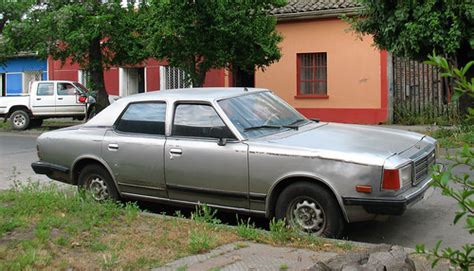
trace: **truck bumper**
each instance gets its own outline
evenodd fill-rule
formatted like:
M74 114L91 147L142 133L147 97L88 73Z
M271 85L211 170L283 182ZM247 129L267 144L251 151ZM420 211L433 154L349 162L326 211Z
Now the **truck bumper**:
M70 172L68 168L63 166L50 163L41 161L37 161L32 163L31 166L33 170L36 174L42 174L47 176L52 179L60 181L66 183L71 184L70 177Z

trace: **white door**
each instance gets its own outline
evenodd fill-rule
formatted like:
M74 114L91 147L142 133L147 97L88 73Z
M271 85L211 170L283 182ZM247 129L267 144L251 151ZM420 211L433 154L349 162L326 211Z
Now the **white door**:
M127 70L127 83L128 95L138 94L139 77L138 74L138 69L132 68L128 69Z
M55 88L54 83L50 82L43 83L38 83L36 90L36 96L31 98L34 99L31 101L32 105L32 111L34 115L54 115L55 113L56 98L54 94L55 94Z
M139 93L139 82L140 84L139 68L120 68L119 73L119 82L120 96L127 96Z
M72 84L67 82L57 82L57 87L56 114L61 115L74 115L81 114L86 112L86 104L78 102L79 96L77 95L77 91L76 87Z

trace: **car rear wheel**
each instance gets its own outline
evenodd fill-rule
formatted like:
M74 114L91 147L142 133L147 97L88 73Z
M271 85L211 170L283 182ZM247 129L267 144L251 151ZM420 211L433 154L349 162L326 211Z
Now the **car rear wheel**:
M119 200L119 195L114 184L110 175L107 170L103 167L98 165L88 165L82 169L79 176L78 185L79 189L88 191L91 195L96 201L115 200Z
M11 127L15 130L23 130L27 129L30 123L30 118L28 113L23 110L15 110L10 116L10 121Z
M275 211L275 217L278 219L283 219L294 229L302 233L325 237L334 238L339 237L342 233L345 223L338 203L330 191L323 187L312 183L304 182L291 185L284 189L278 198Z

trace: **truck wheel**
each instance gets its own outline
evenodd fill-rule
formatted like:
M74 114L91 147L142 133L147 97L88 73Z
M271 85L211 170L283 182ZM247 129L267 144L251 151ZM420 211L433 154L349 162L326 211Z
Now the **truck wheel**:
M81 170L78 181L78 186L81 191L83 189L89 192L96 201L115 200L119 200L119 195L111 177L107 170L103 167L98 165L88 165Z
M43 119L32 119L30 122L30 128L36 128L41 127L41 126L43 123Z
M23 110L15 110L10 116L10 121L11 127L15 130L23 130L27 129L30 123L30 118L28 113Z
M276 203L275 215L276 219L284 219L293 228L303 233L330 238L337 238L342 234L345 223L338 203L330 191L323 187L309 182L303 182L288 186L282 191Z

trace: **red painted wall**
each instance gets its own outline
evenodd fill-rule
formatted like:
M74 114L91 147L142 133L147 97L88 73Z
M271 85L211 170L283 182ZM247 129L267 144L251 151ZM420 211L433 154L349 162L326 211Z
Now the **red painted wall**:
M49 59L48 62L48 69L50 80L65 80L78 81L78 70L80 70L80 66L76 64L72 64L68 62L63 65L60 61ZM146 67L146 91L156 91L160 89L160 66L167 65L167 62L153 59L149 59L142 64L130 67ZM106 90L111 95L119 95L119 67L113 67L108 70L104 71L104 77ZM225 87L225 76L224 69L213 69L207 73L204 85L206 87Z
M48 59L48 70L49 80L64 80L77 81L78 79L78 75L79 65L75 64L71 64L70 62L66 62L64 65L59 61L55 61L51 59Z
M205 87L224 87L225 85L225 70L223 69L213 69L208 72L207 72L204 84L202 85Z
M119 95L119 69L115 67L112 68L104 72L104 76L105 86L108 93L108 94L113 95Z

